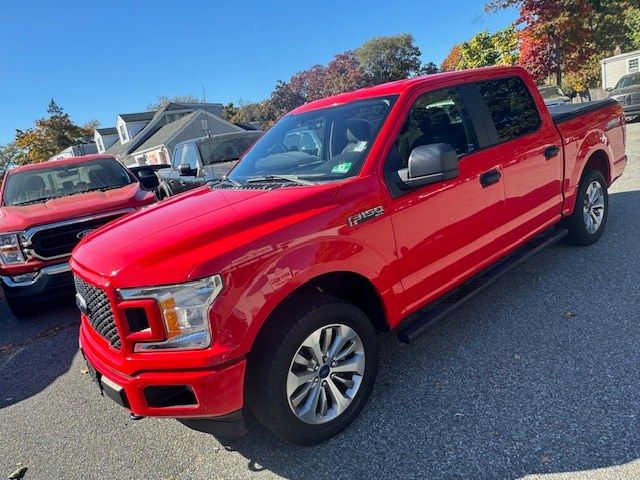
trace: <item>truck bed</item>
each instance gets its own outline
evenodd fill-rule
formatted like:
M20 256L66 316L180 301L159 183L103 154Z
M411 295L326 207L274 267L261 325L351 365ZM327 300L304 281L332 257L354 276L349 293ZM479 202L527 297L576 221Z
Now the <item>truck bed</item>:
M616 103L616 101L612 99L604 99L595 101L572 104L568 104L551 106L548 108L552 118L556 124L571 120L584 114L604 108Z

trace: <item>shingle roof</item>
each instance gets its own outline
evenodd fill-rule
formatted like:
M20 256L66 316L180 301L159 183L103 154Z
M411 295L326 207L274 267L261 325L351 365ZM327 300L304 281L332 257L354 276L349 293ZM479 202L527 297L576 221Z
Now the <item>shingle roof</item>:
M184 126L185 126L201 111L197 110L174 121L163 126L152 135L133 152L142 151L164 144L169 138Z
M101 135L117 135L118 133L116 127L108 127L106 128L97 128L96 131Z
M148 121L152 119L156 113L156 111L148 111L146 112L133 113L119 114L119 115L125 122Z

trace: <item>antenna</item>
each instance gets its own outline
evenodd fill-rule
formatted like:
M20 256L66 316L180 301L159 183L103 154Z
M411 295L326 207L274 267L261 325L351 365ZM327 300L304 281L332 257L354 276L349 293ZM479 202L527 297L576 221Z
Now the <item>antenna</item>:
M202 86L202 94L203 102L205 113L205 121L207 126L206 133L208 138L210 138L210 129L208 123L208 113L206 99L205 85L203 83Z

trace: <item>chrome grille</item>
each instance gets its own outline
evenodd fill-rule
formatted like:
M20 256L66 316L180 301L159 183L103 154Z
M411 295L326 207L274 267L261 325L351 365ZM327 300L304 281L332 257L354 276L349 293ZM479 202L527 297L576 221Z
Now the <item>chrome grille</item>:
M105 292L101 289L87 283L79 277L74 276L74 280L77 293L81 295L86 302L87 310L86 314L94 330L107 340L115 349L120 349L121 345L121 341L110 302Z

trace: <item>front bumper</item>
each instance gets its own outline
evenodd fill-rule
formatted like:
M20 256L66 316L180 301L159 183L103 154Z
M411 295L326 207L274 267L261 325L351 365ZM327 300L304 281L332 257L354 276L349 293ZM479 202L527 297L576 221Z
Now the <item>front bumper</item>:
M180 370L182 369L141 371L128 375L121 373L101 359L105 347L104 342L91 327L87 319L83 316L80 328L80 348L88 363L97 373L102 392L135 415L176 418L192 428L209 432L237 436L244 428L241 412L243 404L244 381L246 360L242 359L226 365L192 370ZM184 398L173 397L167 400L150 395L150 391L156 391L164 389L178 388L193 394ZM133 354L139 357L146 354ZM119 361L126 362L126 357Z
M9 296L16 299L25 299L31 303L38 302L44 302L51 299L66 296L70 296L74 293L73 283L73 279L68 262L64 262L59 264L51 265L41 268L34 279L26 281L15 281L14 277L10 276L1 276L0 279L5 295Z
M640 115L640 104L637 104L633 105L623 106L624 115L627 117L631 117Z

